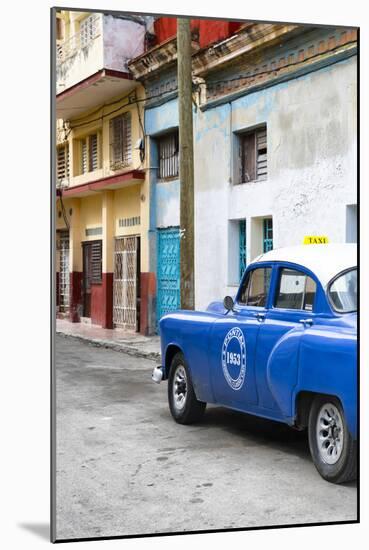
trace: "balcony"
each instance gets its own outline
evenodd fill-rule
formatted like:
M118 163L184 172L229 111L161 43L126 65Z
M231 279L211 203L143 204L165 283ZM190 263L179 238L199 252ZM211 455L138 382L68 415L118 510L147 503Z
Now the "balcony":
M100 13L86 14L79 14L79 19L71 12L65 12L65 27L69 32L63 41L57 41L56 66L56 83L57 99L56 103L57 117L66 120L74 118L113 97L128 93L137 85L128 70L128 61L132 58L143 53L144 49L146 27L145 22L138 19L122 18Z

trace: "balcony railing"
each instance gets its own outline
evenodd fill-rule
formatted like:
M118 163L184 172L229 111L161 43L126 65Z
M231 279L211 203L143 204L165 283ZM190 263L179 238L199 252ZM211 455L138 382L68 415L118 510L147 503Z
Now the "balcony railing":
M94 14L81 21L79 32L72 36L67 40L60 44L57 44L57 65L60 65L87 46L101 34L101 17Z

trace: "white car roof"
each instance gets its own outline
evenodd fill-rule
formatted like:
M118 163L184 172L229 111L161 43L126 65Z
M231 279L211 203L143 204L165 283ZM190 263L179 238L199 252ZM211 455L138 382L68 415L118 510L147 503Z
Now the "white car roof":
M335 244L331 244L321 244L301 245L282 248L272 250L259 256L252 262L270 261L275 262L280 261L298 264L305 267L314 273L325 288L329 281L340 272L351 267L356 267L357 263L357 245L349 243Z

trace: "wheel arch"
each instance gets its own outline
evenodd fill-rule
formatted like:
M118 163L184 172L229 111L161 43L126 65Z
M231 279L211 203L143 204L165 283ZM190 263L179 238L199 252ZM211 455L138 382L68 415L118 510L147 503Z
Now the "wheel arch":
M317 397L334 398L338 400L343 410L344 410L342 401L338 395L332 394L323 393L312 391L302 390L298 392L295 398L295 426L299 429L305 429L308 425L309 413L313 400Z
M165 379L167 379L169 375L170 366L174 356L178 353L182 353L184 355L183 351L179 345L175 343L172 343L167 346L165 353L164 365L165 371Z

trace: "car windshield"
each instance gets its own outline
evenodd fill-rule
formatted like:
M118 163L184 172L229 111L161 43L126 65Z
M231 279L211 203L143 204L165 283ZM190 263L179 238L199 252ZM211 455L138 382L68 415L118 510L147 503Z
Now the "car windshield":
M347 313L357 311L357 269L355 268L338 275L329 286L328 293L331 303L336 311L342 313Z

